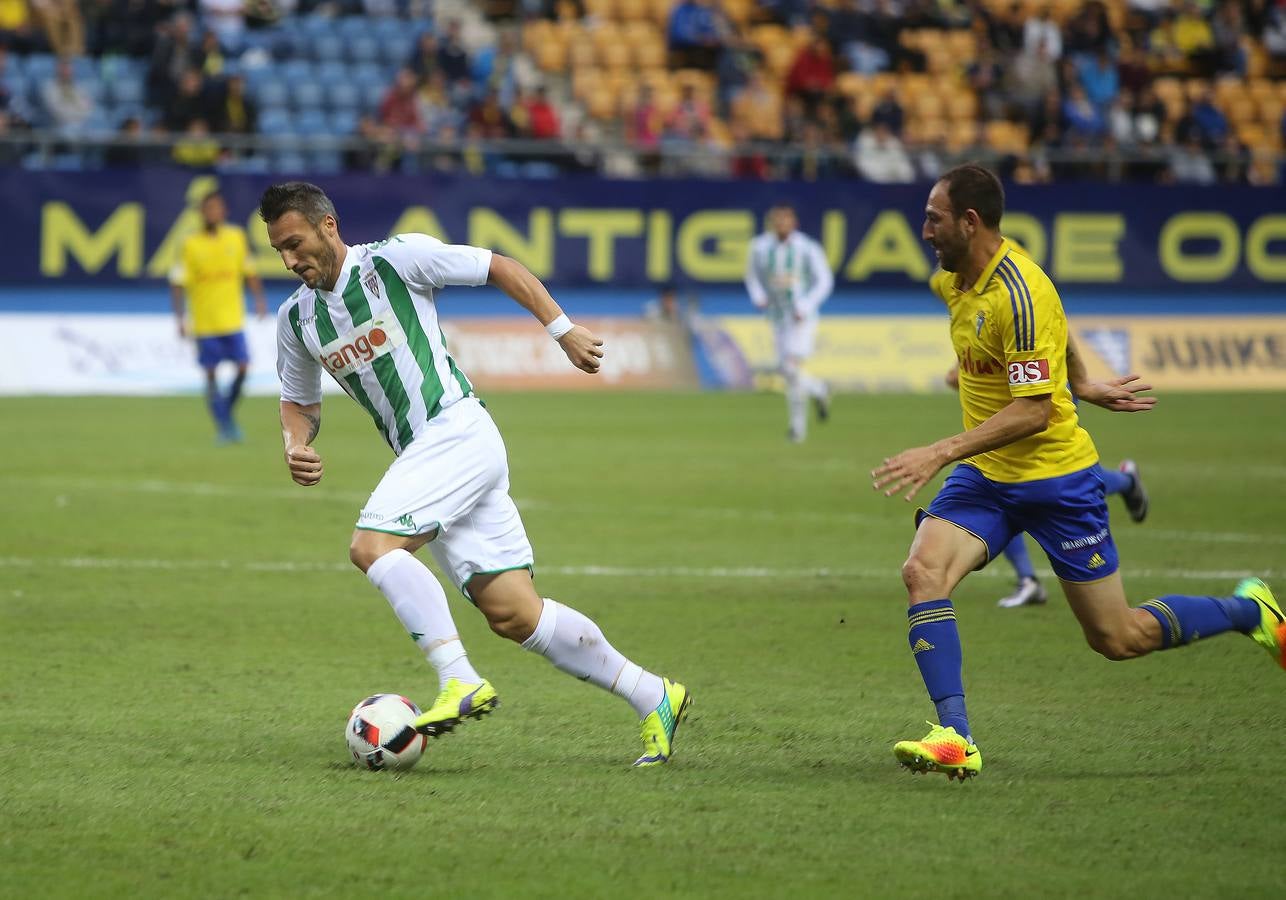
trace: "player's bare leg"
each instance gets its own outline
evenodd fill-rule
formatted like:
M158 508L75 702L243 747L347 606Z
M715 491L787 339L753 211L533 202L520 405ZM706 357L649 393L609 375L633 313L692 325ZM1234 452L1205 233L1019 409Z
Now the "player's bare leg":
M475 718L488 712L499 703L494 690L472 667L453 620L444 590L430 570L412 554L437 536L436 530L420 535L406 536L358 528L354 533L350 547L350 559L385 596L399 620L436 671L439 678L439 697L416 725L422 732L436 737L451 731L463 718Z
M635 765L651 765L667 762L673 752L673 736L691 701L684 687L643 669L616 651L593 621L576 610L554 600L538 596L527 569L516 569L492 575L477 575L468 582L469 593L495 633L549 659L557 669L623 697L641 718L645 751Z
M1286 615L1266 585L1258 579L1247 579L1238 584L1230 597L1167 595L1148 600L1136 607L1129 607L1119 572L1097 581L1088 583L1062 582L1065 595L1085 634L1090 646L1109 660L1131 659L1154 651L1172 648L1228 631L1238 631L1251 637L1268 651L1280 665L1286 666Z
M899 763L915 772L941 772L963 780L981 771L981 756L971 736L964 699L961 646L949 595L966 575L987 560L986 546L978 537L945 520L927 516L920 523L908 557L901 570L908 595L909 642L927 690L937 710L939 721L922 740L898 742L893 748Z

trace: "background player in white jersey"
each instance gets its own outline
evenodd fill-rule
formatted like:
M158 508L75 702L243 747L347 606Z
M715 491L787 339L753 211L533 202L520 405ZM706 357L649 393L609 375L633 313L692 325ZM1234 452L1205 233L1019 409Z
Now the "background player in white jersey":
M768 230L751 241L745 277L746 288L754 305L767 313L773 328L779 368L785 381L790 440L800 442L805 438L807 425L806 409L809 398L813 399L820 422L829 417L829 389L826 383L804 371L803 364L813 352L820 308L833 290L833 276L823 250L817 242L799 231L795 211L789 205L777 205L768 212Z
M482 611L494 632L548 658L559 669L624 697L641 718L644 751L635 766L664 764L672 755L674 734L691 700L685 687L644 670L612 648L597 625L575 609L536 594L532 581L534 557L518 512L510 496L506 451L497 428L447 351L437 318L434 293L448 285L495 285L542 322L575 366L590 374L599 371L602 342L584 328L572 324L537 278L518 262L482 248L446 245L423 234L404 234L376 243L348 247L340 237L334 205L316 185L296 182L268 187L259 206L273 247L304 284L282 306L278 316L279 374L282 382L281 413L286 461L294 481L307 487L320 482L323 462L312 444L320 429L320 378L323 368L368 412L397 456L359 514L349 556L385 598L439 675L440 695L415 725L432 737L449 732L465 718L479 718L499 704L495 689L471 667L438 580L412 554L426 543L447 576Z

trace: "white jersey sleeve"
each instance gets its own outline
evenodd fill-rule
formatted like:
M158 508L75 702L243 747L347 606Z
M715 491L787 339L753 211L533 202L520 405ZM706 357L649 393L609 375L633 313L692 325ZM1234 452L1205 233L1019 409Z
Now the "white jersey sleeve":
M448 245L428 235L416 233L406 233L393 236L388 243L379 248L378 255L388 260L408 284L420 288L440 289L449 285L478 286L487 284L492 254L491 250L467 245Z
M306 406L321 402L321 363L309 354L295 330L296 326L291 321L291 311L298 317L299 301L297 295L287 300L278 311L277 324L277 371L281 386L281 399Z
M810 238L805 238L803 243L807 257L806 265L809 269L809 290L797 300L797 307L803 315L815 314L833 290L834 280L825 252L820 244Z
M753 304L758 308L762 309L767 307L769 300L767 292L761 280L759 269L759 256L761 251L762 241L758 238L754 238L750 243L744 280L747 291Z

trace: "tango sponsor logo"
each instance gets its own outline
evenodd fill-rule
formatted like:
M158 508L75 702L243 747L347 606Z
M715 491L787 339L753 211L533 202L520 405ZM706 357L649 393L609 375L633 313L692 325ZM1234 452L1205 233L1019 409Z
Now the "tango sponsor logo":
M335 378L342 378L372 363L376 358L386 355L406 342L405 334L395 320L375 319L344 336L322 347L319 361Z
M1008 365L1008 381L1010 385L1027 385L1044 383L1050 380L1048 359L1038 359L1021 362L1013 362Z
M1109 529L1105 527L1095 534L1084 537L1076 538L1061 542L1060 547L1064 550L1074 550L1097 545L1106 540L1109 535Z

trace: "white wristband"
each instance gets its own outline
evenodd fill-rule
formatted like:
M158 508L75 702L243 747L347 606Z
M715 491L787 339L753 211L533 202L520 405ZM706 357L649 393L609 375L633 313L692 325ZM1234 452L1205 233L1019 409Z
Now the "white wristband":
M558 316L558 317L545 326L548 333L556 341L560 339L574 328L574 325L565 313Z

